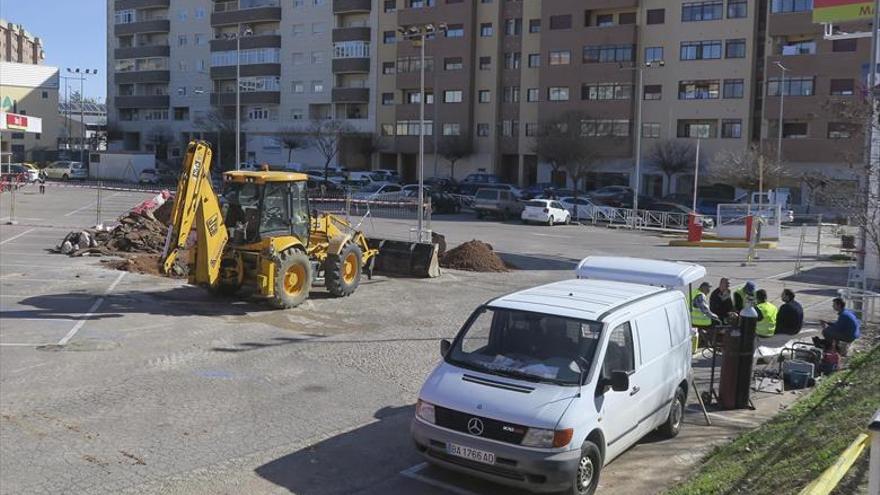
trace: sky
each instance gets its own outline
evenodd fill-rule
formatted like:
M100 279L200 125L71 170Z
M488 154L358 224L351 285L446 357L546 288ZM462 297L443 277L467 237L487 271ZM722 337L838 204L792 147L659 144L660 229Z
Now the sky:
M106 94L107 47L106 28L106 0L0 0L0 17L9 22L21 24L33 35L41 38L46 56L44 64L59 67L62 76L67 75L66 68L98 69L98 76L86 76L84 95L104 101ZM72 90L79 90L80 81L68 80ZM61 93L63 98L65 80L61 80Z

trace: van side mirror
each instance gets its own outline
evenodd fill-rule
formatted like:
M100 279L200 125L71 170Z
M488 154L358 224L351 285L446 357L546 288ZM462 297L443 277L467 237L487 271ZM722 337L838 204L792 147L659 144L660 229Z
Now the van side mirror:
M451 343L448 339L443 339L440 343L441 357L445 357L451 348Z
M624 371L613 371L610 380L611 390L618 392L627 391L629 388L629 375Z

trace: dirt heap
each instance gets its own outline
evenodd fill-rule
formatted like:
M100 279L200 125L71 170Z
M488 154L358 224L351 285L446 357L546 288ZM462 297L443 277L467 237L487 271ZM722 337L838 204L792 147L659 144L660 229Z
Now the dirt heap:
M121 253L143 253L158 254L162 251L168 229L166 225L149 215L134 213L129 213L119 219L119 224L110 230L86 230L70 232L56 248L56 252L73 256L96 255L111 255Z
M142 274L157 275L163 275L160 266L160 255L156 254L137 254L122 259L106 260L101 260L108 268ZM181 276L181 274L174 272L171 276Z
M479 272L504 272L509 271L509 268L504 262L493 250L492 246L476 239L462 244L453 249L446 252L440 259L440 263L441 267L460 270Z

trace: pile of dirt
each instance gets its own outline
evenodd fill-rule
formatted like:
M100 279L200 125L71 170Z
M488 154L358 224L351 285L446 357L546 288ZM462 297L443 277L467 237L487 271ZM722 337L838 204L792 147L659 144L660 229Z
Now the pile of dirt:
M151 215L131 212L119 219L119 224L110 230L86 230L70 232L55 249L56 252L73 256L96 255L111 255L121 253L143 253L158 254L162 252L168 230L168 226L157 220Z
M160 255L154 254L140 254L117 260L102 260L108 268L142 274L155 275L162 275L160 264Z
M446 252L440 259L440 263L441 267L460 270L479 272L504 272L509 271L509 267L505 263L493 250L492 245L477 240L473 240L462 244L453 249Z

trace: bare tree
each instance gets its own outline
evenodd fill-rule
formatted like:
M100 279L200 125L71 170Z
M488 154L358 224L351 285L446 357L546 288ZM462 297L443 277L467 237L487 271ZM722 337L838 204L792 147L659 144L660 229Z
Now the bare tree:
M339 153L339 146L340 142L344 137L353 133L352 128L346 123L340 120L332 119L315 119L311 121L307 132L310 144L324 159L324 175L326 179L329 175L329 169L330 165Z
M235 135L235 119L226 115L219 109L215 108L205 114L200 116L195 119L194 123L197 127L205 132L212 134L211 140L215 140L215 144L217 149L217 163L221 165L218 169L222 169L222 163L228 162L230 157L234 156L235 143L234 139ZM235 158L232 163L237 163L238 158Z
M154 153L156 157L161 160L167 160L167 156L168 146L174 142L174 137L170 130L167 126L158 125L151 128L147 133L146 138L146 142L154 147Z
M584 136L583 131L584 121L590 119L587 114L577 111L570 111L540 123L533 150L540 158L550 164L554 171L563 170L572 179L575 191L577 193L582 180L586 179L594 170L599 157L593 140Z
M281 131L279 137L282 146L288 150L288 155L287 162L290 164L294 150L307 148L309 143L307 138L302 131L302 130L294 128L286 128Z
M690 142L678 140L665 140L656 143L649 152L647 158L650 163L666 177L666 184L664 190L664 194L668 194L670 189L672 178L674 175L693 171L695 166L696 154L695 148Z
M469 156L473 153L473 144L471 140L468 136L443 136L439 139L437 153L450 163L450 177L454 179L455 164L460 160Z
M766 145L763 150L757 145L752 145L745 149L737 150L723 150L717 153L708 174L716 181L734 186L749 191L757 191L762 180L764 185L782 182L791 177L791 172L785 164L777 161L773 146Z

